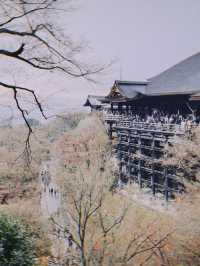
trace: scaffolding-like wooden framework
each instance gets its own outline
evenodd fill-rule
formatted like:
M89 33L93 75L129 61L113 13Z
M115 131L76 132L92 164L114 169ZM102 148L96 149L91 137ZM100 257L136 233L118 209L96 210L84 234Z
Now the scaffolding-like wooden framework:
M165 154L165 145L172 145L174 140L174 136L183 135L183 132L172 130L164 130L156 129L154 125L144 125L139 128L137 123L131 126L127 126L115 125L115 132L117 133L118 141L116 148L117 155L119 160L119 172L120 180L125 183L131 182L138 183L140 188L147 187L151 188L152 194L155 196L158 192L163 194L167 202L170 196L171 198L176 193L182 193L184 190L184 185L176 175L175 171L172 167L164 166L163 161Z

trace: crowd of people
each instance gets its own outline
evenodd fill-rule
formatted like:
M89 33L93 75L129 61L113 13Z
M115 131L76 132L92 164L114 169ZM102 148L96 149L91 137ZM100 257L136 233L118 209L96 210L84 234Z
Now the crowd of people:
M166 114L161 112L155 109L150 113L145 113L141 114L133 115L129 117L130 121L135 122L140 122L150 124L157 124L158 126L167 125L174 125L175 128L179 129L184 131L191 130L193 126L197 124L197 122L195 116L192 114L185 115L185 116L179 113L174 114L176 113Z
M120 114L120 112L116 110L114 113L115 116L119 116L119 120L124 121L126 120L131 122L132 123L138 123L155 124L159 127L166 126L168 125L169 127L173 125L175 129L176 128L183 131L187 131L192 129L192 127L196 126L199 122L197 118L193 113L183 114L178 111L177 113L168 111L162 111L157 109L147 110L145 108L136 110L133 112L129 112L125 114Z

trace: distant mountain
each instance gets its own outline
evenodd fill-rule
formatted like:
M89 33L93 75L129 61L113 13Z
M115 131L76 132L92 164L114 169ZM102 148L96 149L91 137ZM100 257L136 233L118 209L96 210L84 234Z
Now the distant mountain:
M56 115L61 113L78 112L82 111L85 112L89 109L82 107L86 97L85 96L77 97L71 97L68 95L61 94L57 94L57 95L50 97L45 100L41 101L44 112L46 116L50 118L55 116ZM21 115L17 109L13 99L7 98L3 99L3 104L0 104L0 125L5 125L13 123L16 124L16 123L20 123L23 121ZM24 99L23 101L25 108L25 109L29 110L29 118L34 118L40 121L41 122L45 122L45 121L36 105L32 102L28 102L28 104Z

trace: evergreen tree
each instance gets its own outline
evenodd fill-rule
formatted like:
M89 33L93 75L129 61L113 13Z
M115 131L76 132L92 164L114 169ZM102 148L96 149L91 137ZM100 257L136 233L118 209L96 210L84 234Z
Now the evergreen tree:
M29 228L17 219L3 215L0 215L0 266L33 266L36 260L34 242L34 238Z

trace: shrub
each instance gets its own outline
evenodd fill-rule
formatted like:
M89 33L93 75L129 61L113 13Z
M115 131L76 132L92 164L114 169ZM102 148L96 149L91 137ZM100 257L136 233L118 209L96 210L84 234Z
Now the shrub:
M181 179L185 181L194 182L199 183L200 179L200 127L198 127L192 131L191 139L186 138L188 137L182 138L177 138L177 142L171 147L166 148L167 159L166 157L163 164L173 167L177 169L177 173ZM188 186L188 182L187 183Z
M34 238L29 228L16 219L5 215L0 215L0 266L31 266L35 264L36 258L35 253Z

